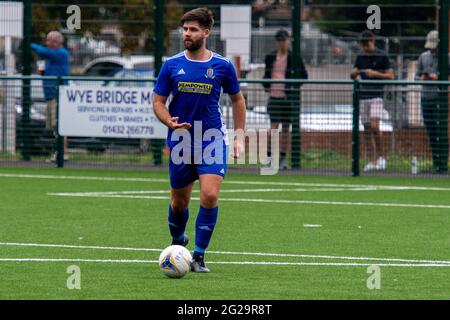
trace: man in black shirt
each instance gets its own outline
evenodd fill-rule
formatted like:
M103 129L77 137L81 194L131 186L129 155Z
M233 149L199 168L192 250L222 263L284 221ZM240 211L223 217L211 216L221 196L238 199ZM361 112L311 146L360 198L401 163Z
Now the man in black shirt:
M384 91L383 86L377 85L361 85L360 98L360 112L365 134L365 141L369 155L369 161L363 171L378 170L384 170L386 167L386 161L383 150L381 140L380 122L383 110L383 99ZM361 36L360 44L362 51L357 57L350 77L355 80L358 76L364 80L390 80L394 79L394 73L387 56L383 51L375 47L375 37L373 33L369 31L364 31Z

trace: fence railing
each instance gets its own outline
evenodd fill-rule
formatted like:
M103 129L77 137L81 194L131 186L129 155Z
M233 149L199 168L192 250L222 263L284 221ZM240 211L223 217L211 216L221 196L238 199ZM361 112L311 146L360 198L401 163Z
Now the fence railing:
M448 136L449 119L448 108L449 81L384 81L344 80L272 80L240 79L241 88L247 103L247 129L256 130L281 129L280 140L280 153L284 162L279 164L301 173L364 175L386 174L391 175L425 175L434 173L447 174L449 149ZM48 102L44 98L42 86L45 82L52 81L58 86L65 85L72 87L86 86L103 88L136 87L151 91L156 79L97 77L8 77L0 76L0 163L4 166L20 165L53 166L148 167L168 163L169 153L162 139L90 137L82 136L61 137L48 123ZM221 100L223 120L229 129L233 128L232 108L229 99L224 95ZM230 163L231 168L256 168L266 165L261 161L252 164ZM285 90L286 96L276 97L277 90ZM297 148L299 152L293 152Z

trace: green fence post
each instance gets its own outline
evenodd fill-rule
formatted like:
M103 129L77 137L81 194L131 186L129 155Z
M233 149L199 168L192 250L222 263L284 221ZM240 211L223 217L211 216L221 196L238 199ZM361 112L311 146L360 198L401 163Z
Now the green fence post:
M300 169L301 165L301 135L300 131L301 111L301 99L300 94L296 91L300 88L294 87L295 92L292 96L291 108L295 108L293 113L292 126L291 152L291 166L296 169Z
M23 139L22 160L31 161L31 146L32 144L30 112L31 104L31 81L28 77L22 80L22 108L23 112L22 114L21 125L23 128ZM23 3L24 10L23 15L23 35L24 35L22 43L22 76L31 76L31 60L32 62L31 47L32 21L32 4L31 0L25 0Z
M56 141L57 156L56 160L57 166L59 168L63 168L64 166L64 137L60 136L59 131L59 114L60 110L59 97L59 91L60 87L63 83L62 78L59 76L57 79L57 84L56 101L57 105L56 110L57 110L56 127L56 133L55 131Z
M292 97L292 107L295 108L294 117L292 124L291 160L292 168L300 169L301 165L300 161L301 155L300 122L301 118L300 86L294 85L292 89L294 90ZM292 34L293 38L292 47L294 78L299 79L300 77L301 41L301 0L293 0L292 21Z
M360 176L360 164L359 129L359 116L360 112L359 103L359 84L358 80L354 80L353 85L353 89L352 100L353 104L352 127L352 176Z
M448 97L448 86L442 85L440 88L439 115L439 121L436 125L437 131L437 136L439 140L439 162L436 169L440 173L444 173L448 172L449 148L449 144L448 131L449 127L448 118L448 108L449 104ZM448 53L449 43L449 35L448 30L449 26L448 17L449 7L448 0L440 0L439 21L439 43L438 52L439 80L444 81L448 81L449 72L448 68L449 64L449 57Z
M161 69L162 65L162 59L164 51L164 0L155 0L155 28L154 32L155 52L154 57L155 55L155 77L157 77ZM153 161L154 165L162 165L162 149L164 145L164 140L158 139L152 139L150 143L153 157Z

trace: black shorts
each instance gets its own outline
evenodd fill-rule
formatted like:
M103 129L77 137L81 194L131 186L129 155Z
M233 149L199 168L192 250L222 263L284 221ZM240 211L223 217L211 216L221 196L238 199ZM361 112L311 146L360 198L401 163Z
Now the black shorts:
M294 112L294 105L290 99L284 98L278 98L270 97L268 103L267 110L269 114L271 123L292 123L293 120L297 113Z

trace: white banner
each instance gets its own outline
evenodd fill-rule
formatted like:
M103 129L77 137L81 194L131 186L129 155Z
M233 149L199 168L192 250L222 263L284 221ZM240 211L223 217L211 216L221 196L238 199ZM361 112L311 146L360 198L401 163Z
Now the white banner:
M19 2L14 2L8 1L6 2L0 1L0 37L12 37L23 38L23 3Z
M82 86L60 86L59 91L59 135L64 136L127 138L165 139L167 135L167 127L160 122L153 113L151 98L151 89L139 87L92 87L84 85Z

